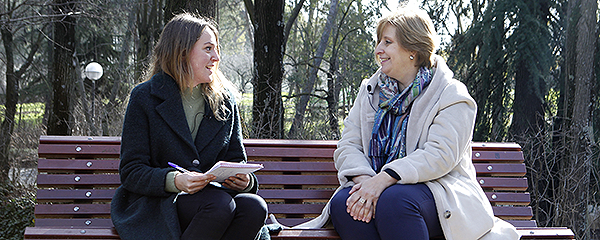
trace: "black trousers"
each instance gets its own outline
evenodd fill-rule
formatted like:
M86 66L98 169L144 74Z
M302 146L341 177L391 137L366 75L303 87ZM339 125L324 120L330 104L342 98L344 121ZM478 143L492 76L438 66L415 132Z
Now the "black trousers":
M224 190L212 186L208 186L195 194L178 196L176 204L182 233L181 239L208 240L253 240L257 235L264 224L267 217L267 204L261 197L255 194L247 193L242 193L232 196Z

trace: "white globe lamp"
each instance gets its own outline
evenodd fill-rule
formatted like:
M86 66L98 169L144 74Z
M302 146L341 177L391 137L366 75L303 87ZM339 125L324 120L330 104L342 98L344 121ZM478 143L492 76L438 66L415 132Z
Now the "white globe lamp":
M86 67L84 72L85 72L86 77L94 81L95 81L101 78L103 74L103 69L101 65L96 62L90 62Z

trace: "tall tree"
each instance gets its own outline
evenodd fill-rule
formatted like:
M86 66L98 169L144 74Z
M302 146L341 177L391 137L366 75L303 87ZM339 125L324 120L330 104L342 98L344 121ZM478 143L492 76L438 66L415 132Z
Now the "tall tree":
M330 8L325 26L316 52L312 62L308 80L303 87L302 90L299 102L296 106L295 115L288 135L291 137L296 137L297 133L304 127L302 127L305 111L312 92L318 77L318 72L329 41L330 34L335 24L335 20L338 10L338 0L332 0L330 4Z
M590 189L591 177L593 166L593 139L591 107L593 103L592 91L595 78L594 59L598 36L596 12L598 8L597 0L576 0L568 2L567 22L568 26L567 37L567 42L575 42L574 47L567 50L566 60L565 64L569 65L564 80L565 94L573 94L564 103L564 108L572 111L562 111L567 114L563 127L566 131L564 135L565 150L560 167L562 179L560 186L563 186L561 193L562 197L557 204L559 212L556 223L572 226L578 238L585 239L590 239L590 226L587 222L589 202L594 190Z
M341 45L349 34L359 30L359 28L352 28L344 35L339 43L342 25L345 23L345 20L348 16L352 7L354 0L349 1L345 10L342 15L341 19L333 31L334 32L334 36L332 40L332 46L331 55L329 61L329 70L327 73L327 87L328 87L326 99L328 107L328 120L332 139L340 139L338 108L339 97L342 87L339 71L339 53Z
M149 0L147 1L140 1L138 4L136 17L137 23L137 30L136 59L135 74L134 78L136 81L140 81L146 65L147 65L150 59L153 43L158 40L160 33L160 26L164 25L163 20L164 15L162 11L163 7L163 1L155 0Z
M0 185L8 180L8 175L10 168L10 147L15 124L15 116L19 99L19 81L34 61L34 57L38 50L42 39L41 34L37 34L37 39L29 43L29 52L24 59L19 58L15 55L15 51L22 48L16 48L14 37L14 31L23 31L25 25L21 24L13 26L8 22L0 26L0 33L3 43L6 67L6 72L5 111L4 118L1 122L0 127ZM13 7L17 5L8 3L2 7ZM22 63L18 69L15 69L16 62ZM1 9L13 12L19 12L15 9Z
M73 77L75 76L74 59L75 43L76 5L74 1L66 0L55 0L52 5L54 14L57 16L54 23L53 55L52 66L52 85L53 92L52 111L50 115L47 131L48 135L71 135L70 122L71 114L70 109L71 105L70 98L71 89L73 85Z
M284 33L283 16L285 4L283 0L264 0L252 2L251 0L245 0L245 4L254 27L254 61L253 86L252 129L253 137L262 138L283 138L283 102L281 96L281 87L283 76L283 47Z
M545 119L545 97L547 92L545 80L549 78L550 68L553 57L551 52L549 27L550 15L550 0L517 0L511 5L514 6L508 13L514 15L513 22L514 30L508 39L508 43L514 65L515 86L512 123L510 128L511 134L519 139L525 140L538 133L543 130Z
M244 4L253 27L254 33L254 41L253 54L254 58L253 77L252 81L253 89L252 123L251 136L258 138L283 138L284 133L283 126L284 116L283 101L281 97L281 93L283 77L283 58L288 35L292 25L298 16L304 0L300 0L294 8L286 23L283 24L284 20L285 0L264 0L258 1L244 0Z
M518 142L527 156L525 163L530 170L527 174L529 183L534 213L539 223L544 225L553 215L553 204L549 200L555 195L554 190L555 176L546 173L555 171L555 166L553 158L533 157L537 156L547 156L548 140L545 136L551 128L546 122L549 104L546 100L548 88L552 84L550 76L552 64L556 61L552 52L553 44L551 40L552 23L550 10L552 4L550 0L514 0L507 5L507 17L511 24L508 30L507 51L511 62L508 76L514 76L514 98L512 106L513 114L507 140Z
M478 110L473 139L479 141L502 141L506 134L509 116L507 108L510 82L511 78L507 78L510 60L506 50L506 41L505 36L508 30L505 25L506 9L510 5L505 2L492 1L481 16L481 20L475 21L472 26L462 34L458 33L453 37L450 49L449 64L461 81L465 82L475 100L478 104Z

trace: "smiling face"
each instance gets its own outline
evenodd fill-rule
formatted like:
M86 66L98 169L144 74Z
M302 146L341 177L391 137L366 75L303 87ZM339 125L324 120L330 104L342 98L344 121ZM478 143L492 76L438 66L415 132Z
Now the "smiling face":
M191 79L190 87L194 87L201 83L208 83L212 82L212 75L217 69L217 65L220 60L220 58L217 47L218 45L217 39L214 33L209 27L205 27L201 35L192 48L189 57L190 64L191 66L193 79Z
M380 61L382 72L392 78L398 80L404 88L413 81L416 76L418 69L415 65L414 61L414 53L411 52L402 47L396 36L396 28L388 24L387 23L381 34L380 41L375 49L375 53ZM410 59L412 55L413 59Z

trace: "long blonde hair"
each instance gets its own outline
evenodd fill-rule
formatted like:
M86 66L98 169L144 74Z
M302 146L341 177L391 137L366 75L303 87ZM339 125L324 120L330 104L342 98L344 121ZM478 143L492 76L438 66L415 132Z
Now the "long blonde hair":
M156 74L162 71L174 78L180 89L180 91L184 91L193 78L193 73L189 58L192 48L206 28L210 29L215 34L217 41L216 51L220 55L220 50L218 34L218 30L213 22L195 14L187 13L183 13L177 15L166 24L156 45L153 50L151 62L146 73L146 81ZM219 70L218 62L214 64L216 70L211 77L212 81L209 83L201 83L202 94L205 96L216 119L221 121L225 120L228 111L232 111L225 106L225 101L231 97L229 92L234 90L230 81L226 79L220 70Z

